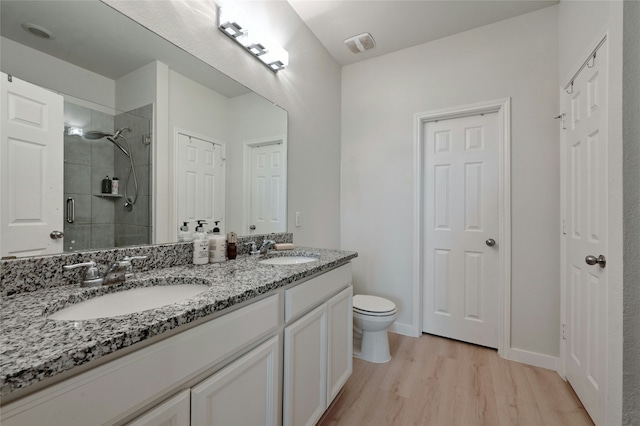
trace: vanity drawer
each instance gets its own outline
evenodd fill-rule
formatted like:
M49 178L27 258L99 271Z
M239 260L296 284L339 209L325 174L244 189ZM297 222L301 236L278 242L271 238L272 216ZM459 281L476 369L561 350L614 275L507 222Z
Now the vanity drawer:
M325 301L330 297L351 284L352 276L352 271L351 262L339 267L285 291L285 322L289 322L293 319L308 311L315 306Z

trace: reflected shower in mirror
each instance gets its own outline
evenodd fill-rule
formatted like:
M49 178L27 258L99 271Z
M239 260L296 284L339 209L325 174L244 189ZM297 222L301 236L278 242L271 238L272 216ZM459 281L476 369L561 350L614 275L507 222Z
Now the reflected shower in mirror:
M111 113L95 105L93 109L66 101L64 105L65 134L64 139L64 199L74 208L67 208L64 226L64 251L86 250L145 244L151 243L151 217L150 213L151 197L149 187L151 168L151 133L152 105L148 105L126 113ZM102 182L108 178L111 182L109 188L102 188Z

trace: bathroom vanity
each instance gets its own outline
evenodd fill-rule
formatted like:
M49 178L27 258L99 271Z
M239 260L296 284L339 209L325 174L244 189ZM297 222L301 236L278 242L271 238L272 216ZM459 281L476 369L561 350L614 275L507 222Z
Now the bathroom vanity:
M188 425L238 424L291 425L315 424L349 377L352 369L352 296L350 260L358 255L354 252L306 249L292 254L316 257L318 261L291 265L272 265L260 263L258 257L246 256L222 264L174 266L140 273L136 279L120 285L122 291L142 286L188 283L192 280L210 286L205 292L175 304L128 315L79 321L57 321L46 317L51 313L92 296L91 290L68 285L12 295L2 300L3 320L8 319L2 339L4 349L0 357L2 394L2 425L79 425L104 424L156 425L165 424Z

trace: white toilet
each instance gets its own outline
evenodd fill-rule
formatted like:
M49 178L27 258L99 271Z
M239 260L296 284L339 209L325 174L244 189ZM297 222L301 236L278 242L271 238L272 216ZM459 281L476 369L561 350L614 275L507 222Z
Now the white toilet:
M367 295L354 295L353 303L354 340L361 340L360 348L357 344L354 344L354 356L363 360L375 363L385 363L391 359L388 341L387 330L397 317L397 310L395 304L391 301L387 299L375 296Z

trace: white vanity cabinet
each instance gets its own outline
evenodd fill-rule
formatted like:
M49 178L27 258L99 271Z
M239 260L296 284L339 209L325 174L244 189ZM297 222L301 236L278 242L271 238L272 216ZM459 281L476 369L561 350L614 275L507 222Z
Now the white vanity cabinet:
M240 426L251 425L278 426L279 422L279 403L280 339L278 335L269 340L204 381L191 389L191 422L192 426L236 425Z
M276 290L273 294L136 350L43 388L2 406L2 426L62 425L66 426L104 424L137 426L284 425L289 426L315 424L350 376L352 369L352 306L351 265L348 263L297 284Z
M175 396L157 406L132 422L127 424L127 426L191 426L190 411L191 393L189 389L182 391Z
M286 291L285 296L285 319L287 323L284 333L283 425L288 426L313 425L317 422L352 373L352 304L351 265L347 264Z
M244 359L242 354L256 342L278 340L282 326L280 294L275 294L202 324L60 382L2 407L2 426L62 425L67 426L82 426L98 424L119 424L163 397L173 395L187 389L208 377L215 378L208 371L215 370L217 365L233 365L233 359L240 361ZM179 408L168 400L156 406L134 421L142 421L141 425L162 425L162 411L175 409L177 420ZM245 389L234 388L238 394L252 391L250 386ZM276 407L280 402L277 392L274 396ZM262 345L246 354L250 356ZM274 380L279 381L276 370ZM227 396L232 388L226 388ZM173 416L168 415L169 422Z
M279 422L280 393L279 380L280 363L279 358L281 340L279 336L275 336L190 389L184 390L177 395L158 405L126 426L175 426L254 425L277 426Z

